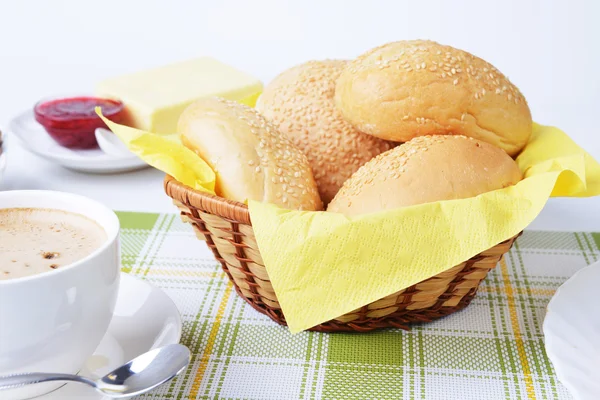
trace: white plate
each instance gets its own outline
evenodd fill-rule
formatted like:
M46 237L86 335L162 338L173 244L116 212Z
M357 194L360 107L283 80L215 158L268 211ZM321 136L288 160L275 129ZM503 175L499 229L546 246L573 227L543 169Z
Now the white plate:
M555 368L557 376L577 400L600 399L600 304L598 297L600 282L600 261L580 270L559 288L549 303L543 326L546 351Z
M106 334L96 351L87 361L80 374L84 376L95 378L100 378L117 367L143 353L152 349L179 342L182 328L181 317L175 304L163 291L143 281L126 274L121 274L120 288L113 318ZM40 400L88 399L93 400L109 400L90 387L74 383L69 383L50 393L36 398Z
M41 157L56 163L66 168L82 172L93 173L110 173L130 171L148 167L144 161L135 156L122 156L110 155L99 149L81 150L72 150L58 145L35 119L33 110L28 110L18 115L10 121L8 130L16 137L24 148Z

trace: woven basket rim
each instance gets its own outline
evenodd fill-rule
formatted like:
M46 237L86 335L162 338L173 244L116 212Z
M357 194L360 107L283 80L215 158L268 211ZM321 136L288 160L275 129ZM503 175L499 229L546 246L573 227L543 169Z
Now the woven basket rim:
M167 194L172 198L184 204L189 204L208 213L218 215L232 222L236 222L248 225L251 225L250 216L247 205L236 201L230 200L214 195L196 190L178 181L170 175L166 175L164 181L164 187Z

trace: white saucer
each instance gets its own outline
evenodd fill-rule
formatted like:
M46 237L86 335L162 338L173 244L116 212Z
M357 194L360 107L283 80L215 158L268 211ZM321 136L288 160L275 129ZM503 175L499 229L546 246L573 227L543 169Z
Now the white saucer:
M598 306L598 287L600 283L600 261L580 270L567 281L558 289L548 305L543 327L546 351L556 371L557 377L577 400L600 399L600 310Z
M35 119L33 110L28 110L18 115L10 121L8 129L20 142L22 146L31 152L41 157L56 163L66 168L82 172L93 173L112 173L136 170L148 167L146 163L136 156L108 154L99 149L83 150L72 150L58 145Z
M176 306L170 298L161 290L143 281L126 274L122 273L119 293L113 318L106 334L96 351L87 361L80 374L87 377L100 378L117 367L143 353L152 349L179 342L182 327L181 318ZM69 383L50 393L36 398L40 400L57 400L74 399L105 400L109 399L89 387L74 383Z

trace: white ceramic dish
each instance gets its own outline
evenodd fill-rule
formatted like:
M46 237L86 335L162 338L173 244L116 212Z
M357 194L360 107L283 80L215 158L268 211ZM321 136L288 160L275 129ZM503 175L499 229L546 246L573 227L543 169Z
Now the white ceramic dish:
M181 317L175 304L163 291L143 281L126 274L121 274L121 287L119 292L113 317L106 334L96 351L87 361L81 374L88 377L99 378L125 362L143 353L152 349L179 342L182 328ZM83 385L69 383L49 394L36 398L40 400L58 400L71 399L108 400L108 398Z
M558 289L548 305L543 327L546 351L553 364L559 379L577 400L595 400L600 399L600 309L598 301L598 286L600 282L600 261L580 270Z
M112 173L136 170L148 167L146 163L135 155L129 154L119 155L106 153L100 149L82 150L72 150L58 145L35 119L33 110L28 110L18 115L10 121L8 129L19 141L23 147L34 154L72 170L89 173Z

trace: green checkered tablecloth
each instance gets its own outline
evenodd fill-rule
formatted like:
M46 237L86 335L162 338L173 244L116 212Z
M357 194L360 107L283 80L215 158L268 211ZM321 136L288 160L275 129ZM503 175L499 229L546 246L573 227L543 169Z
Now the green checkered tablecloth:
M510 253L486 279L469 308L435 322L414 327L412 331L388 330L366 334L327 334L306 332L292 336L287 330L254 310L239 297L204 243L196 238L190 226L183 224L176 214L118 213L122 223L123 270L163 289L176 303L183 317L183 343L193 351L192 363L185 373L171 383L139 398L148 399L500 399L570 399L570 395L557 380L552 366L545 353L541 328L547 304L557 287L576 271L600 258L600 233L568 233L528 231L520 237Z

